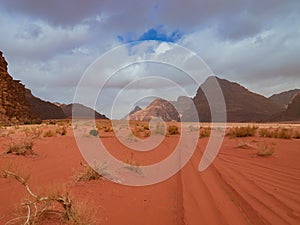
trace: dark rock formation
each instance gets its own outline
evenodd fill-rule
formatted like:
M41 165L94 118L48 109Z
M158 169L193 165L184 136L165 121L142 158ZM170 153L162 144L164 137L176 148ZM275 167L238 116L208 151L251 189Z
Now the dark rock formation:
M94 118L97 119L109 119L104 115L103 115L92 109L83 105L78 103L73 103L75 104L71 104L65 105L67 104L61 104L60 107L62 110L64 114L67 118L72 118L72 113L73 107L76 107L77 117L82 118L89 118L91 119L95 116ZM91 117L92 114L92 118Z
M50 102L46 101L44 101L32 95L31 91L28 89L26 89L26 97L32 111L34 115L38 118L42 120L51 119L61 119L66 118L66 117L62 109L54 104Z
M227 114L227 121L232 122L259 122L266 121L270 120L271 116L277 113L281 110L279 106L274 103L270 100L261 95L251 92L244 87L236 83L224 79L216 78L222 90L225 101ZM211 117L209 105L206 97L202 89L209 88L214 88L209 86L210 79L214 79L211 77L204 82L198 90L196 95L193 100L198 113L199 119L201 121L211 121ZM183 121L194 121L196 115L193 115L189 109L183 114Z

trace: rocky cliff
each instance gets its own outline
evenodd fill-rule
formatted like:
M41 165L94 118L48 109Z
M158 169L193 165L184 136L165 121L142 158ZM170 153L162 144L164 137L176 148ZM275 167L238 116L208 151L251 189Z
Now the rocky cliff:
M13 79L9 74L7 68L8 65L4 57L2 52L0 52L0 124L4 125L22 123L27 121L31 122L37 118L32 112L30 105L26 97L26 91L25 86L18 81Z

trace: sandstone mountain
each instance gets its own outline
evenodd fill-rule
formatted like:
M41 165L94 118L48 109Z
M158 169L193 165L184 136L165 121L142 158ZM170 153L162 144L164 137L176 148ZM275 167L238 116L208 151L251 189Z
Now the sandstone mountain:
M31 91L28 89L26 89L26 95L25 93L26 98L29 103L31 110L35 117L36 117L42 120L51 119L62 119L66 117L62 109L54 104L50 102L44 101L32 95Z
M159 98L154 100L151 104L144 109L136 112L130 115L129 118L131 120L145 121L149 121L155 117L159 117L165 121L179 121L180 117L176 109L169 101Z
M32 112L28 101L26 97L26 91L25 86L18 81L13 79L9 74L7 68L8 65L6 61L1 52L0 53L0 123L5 125L9 124L22 123L27 121L30 122L34 121L36 118Z
M281 108L270 100L261 95L252 92L237 83L231 82L227 80L215 77L217 80L222 90L225 101L227 113L227 121L232 122L255 122L268 121L271 117L273 115L280 112ZM193 99L198 115L200 121L211 121L210 108L206 97L203 91L206 88L210 88L209 84L214 77L209 77L199 88L196 95ZM192 114L190 110L185 110L182 120L185 121L195 121L195 115Z
M300 89L293 89L295 90L291 90L287 91L277 94L272 95L269 99L273 102L278 105L283 109L285 110L286 109L288 105L299 92L300 94Z
M76 107L76 112L78 112L78 114L77 116L81 118L89 118L91 114L92 115L96 117L93 118L98 119L109 119L104 115L103 115L92 109L81 104L77 103L72 103L74 104L67 104L69 105L63 104L58 104L60 109L62 110L66 118L72 118L72 113L73 107Z

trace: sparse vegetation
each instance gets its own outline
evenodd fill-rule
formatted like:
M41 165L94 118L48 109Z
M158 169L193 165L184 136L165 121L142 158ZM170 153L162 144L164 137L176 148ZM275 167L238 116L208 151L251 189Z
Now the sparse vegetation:
M56 129L56 133L62 136L63 136L67 134L67 130L66 126L61 126Z
M75 202L71 199L68 191L63 194L59 193L52 194L48 195L43 195L35 194L32 190L28 183L28 179L21 176L14 172L7 170L1 170L1 177L6 178L13 178L17 181L24 186L28 194L28 198L20 204L22 209L23 209L22 214L10 220L5 224L22 224L26 225L43 224L44 221L47 221L48 217L51 216L52 220L55 219L59 222L62 222L63 224L84 225L93 224L90 217L86 215L86 211L83 215L81 209L77 208Z
M25 156L29 156L36 155L33 150L33 144L32 140L20 140L22 141L18 141L12 142L10 143L7 150L6 149L6 154L20 155Z
M141 164L137 162L133 159L133 153L131 153L131 157L129 161L128 159L126 162L126 166L125 164L124 168L134 172L141 176L143 176L144 175L141 167Z
M93 129L89 131L89 135L93 136L97 137L95 136L98 136L99 133L98 132L96 129Z
M258 127L254 126L249 126L245 127L238 127L230 128L228 131L226 135L232 137L232 138L247 137L252 137L256 135L256 130L257 132Z
M260 137L276 138L281 139L291 139L293 137L293 133L292 129L282 128L273 129L269 128L270 129L263 128L259 130L259 133Z
M257 156L266 157L272 156L274 154L275 150L275 144L271 143L273 144L264 144L260 146L258 151L257 152Z
M106 173L107 164L105 163L103 163L99 165L95 163L94 167L93 168L90 166L86 164L81 163L80 165L81 165L83 169L79 173L75 175L73 180L76 182L83 181L85 182L93 180L104 179L104 177Z
M49 130L45 132L43 136L44 137L52 137L56 136L56 131L50 130Z
M293 138L296 139L300 139L300 132L296 131L295 131L293 135Z
M168 128L168 133L169 135L173 135L180 134L179 129L176 125L170 125Z
M211 128L209 127L203 127L201 128L200 129L200 136L199 137L201 138L210 137L211 132Z

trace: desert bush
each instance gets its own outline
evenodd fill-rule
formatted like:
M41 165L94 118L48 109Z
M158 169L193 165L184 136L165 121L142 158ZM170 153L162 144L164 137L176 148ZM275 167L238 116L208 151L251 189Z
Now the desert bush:
M258 151L257 152L257 156L266 157L272 156L273 155L275 151L275 147L274 144L264 144L260 146Z
M145 130L150 130L149 125L147 124L143 124L142 126L144 129Z
M106 127L104 127L104 132L113 132L113 131L112 127L108 126Z
M252 137L256 135L256 132L258 128L254 126L249 126L245 127L238 127L230 128L226 135L232 137Z
M169 135L173 135L180 134L179 129L176 125L170 125L168 128L168 133Z
M124 168L136 173L141 176L143 176L144 175L142 169L141 164L137 162L133 159L133 153L131 153L131 156L129 160L126 160L126 166L125 164Z
M63 136L67 134L67 130L66 126L60 126L60 127L56 129L56 133L62 136Z
M44 137L52 137L56 136L56 131L50 130L49 130L45 132L43 136Z
M10 143L7 150L6 149L6 154L10 154L26 156L31 155L36 155L33 150L33 144L32 140L20 140L22 141L12 142Z
M93 129L89 131L89 135L93 136L97 137L95 136L98 136L99 133L98 132L96 129Z
M21 204L21 208L23 208L22 214L17 217L10 220L5 224L22 224L27 225L42 224L46 220L48 221L47 215L57 215L56 219L64 224L82 225L89 224L93 224L89 218L85 218L87 214L82 214L80 208L77 208L75 203L71 199L68 190L65 194L59 193L48 195L42 195L34 193L31 188L28 184L28 179L21 176L14 172L7 170L1 170L1 177L6 178L13 178L23 185L28 194L28 198L23 202Z
M200 136L199 137L201 138L210 137L211 132L211 128L207 127L202 127L204 128L200 128Z
M293 133L292 129L280 128L278 128L274 130L270 128L271 129L263 128L259 130L259 133L260 137L276 138L281 139L291 139L293 135Z
M76 182L83 181L85 182L93 180L104 179L105 174L106 176L107 163L103 163L99 165L95 163L94 167L93 168L90 166L86 164L80 163L81 167L82 165L82 170L72 178Z
M293 135L293 138L296 139L300 139L300 132L296 131L295 131Z

